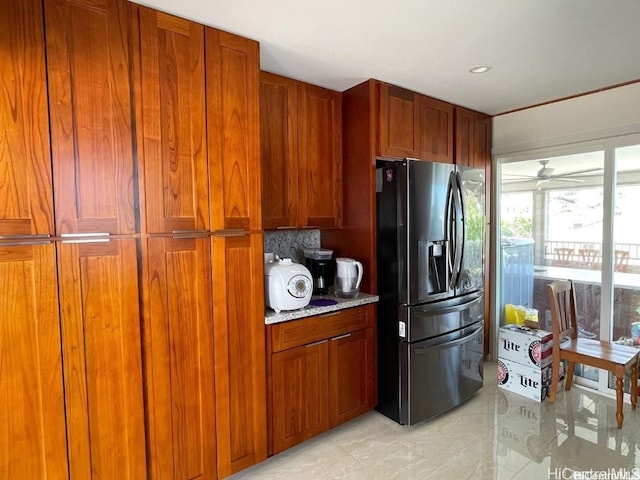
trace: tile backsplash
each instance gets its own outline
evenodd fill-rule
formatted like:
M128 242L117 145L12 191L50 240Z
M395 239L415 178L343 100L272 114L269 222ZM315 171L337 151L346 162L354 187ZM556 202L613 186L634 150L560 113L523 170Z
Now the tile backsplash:
M319 248L321 245L321 237L319 229L306 229L302 230L264 231L264 253L273 253L277 255L281 258L291 258L293 262L304 264L303 248Z

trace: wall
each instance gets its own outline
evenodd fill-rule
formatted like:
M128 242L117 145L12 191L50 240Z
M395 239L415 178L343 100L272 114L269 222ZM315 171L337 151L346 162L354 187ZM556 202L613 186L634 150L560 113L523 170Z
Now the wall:
M493 117L493 129L492 152L494 156L520 152L533 149L567 144L635 133L640 133L640 81L636 83L508 114Z

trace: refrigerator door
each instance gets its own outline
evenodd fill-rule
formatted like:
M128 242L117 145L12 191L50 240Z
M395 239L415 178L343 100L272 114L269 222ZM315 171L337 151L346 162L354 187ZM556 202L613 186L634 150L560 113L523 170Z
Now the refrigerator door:
M399 413L399 422L408 425L412 425L434 417L455 407L470 397L483 386L483 324L480 322L442 337L415 343L402 343L400 352L401 363L404 367L401 384L401 397Z
M454 165L407 159L403 161L378 161L377 166L377 186L378 258L379 272L384 272L378 279L378 293L398 291L398 301L407 306L454 297L455 292L452 282L454 247L450 217L454 195L451 177L454 170Z
M456 294L460 295L470 292L481 290L484 285L484 269L485 197L484 171L480 169L475 169L464 167L457 167L458 171L456 175L458 182L462 204L462 212L464 224L463 230L462 259L459 271L455 282Z

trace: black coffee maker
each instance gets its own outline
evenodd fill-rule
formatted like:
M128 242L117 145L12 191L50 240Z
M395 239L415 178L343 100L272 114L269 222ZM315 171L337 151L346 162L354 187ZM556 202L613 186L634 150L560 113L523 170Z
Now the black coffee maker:
M310 271L313 279L313 295L326 295L332 279L331 266L332 250L320 248L305 248L304 251L305 262L307 267Z

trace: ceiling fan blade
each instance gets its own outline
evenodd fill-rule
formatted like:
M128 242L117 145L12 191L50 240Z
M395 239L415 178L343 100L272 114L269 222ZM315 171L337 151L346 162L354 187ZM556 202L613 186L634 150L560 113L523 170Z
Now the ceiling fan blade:
M572 183L583 183L584 181L583 179L577 178L566 177L562 175L558 175L560 176L554 176L550 178L550 180L554 180Z
M580 170L568 172L555 176L556 178L561 177L577 175L588 173L598 172L603 170L603 168L599 167L595 168Z

